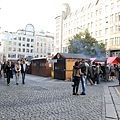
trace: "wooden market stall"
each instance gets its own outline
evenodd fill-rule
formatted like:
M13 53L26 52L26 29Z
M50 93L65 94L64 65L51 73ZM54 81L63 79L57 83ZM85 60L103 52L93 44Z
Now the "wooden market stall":
M31 74L45 77L51 77L51 70L53 70L53 63L49 63L47 59L48 58L35 58L31 60Z
M54 77L55 79L66 80L71 78L72 74L72 70L74 65L77 60L81 60L84 59L82 58L87 59L86 57L80 54L76 54L66 53L58 53L51 59L57 59L57 62L54 63Z

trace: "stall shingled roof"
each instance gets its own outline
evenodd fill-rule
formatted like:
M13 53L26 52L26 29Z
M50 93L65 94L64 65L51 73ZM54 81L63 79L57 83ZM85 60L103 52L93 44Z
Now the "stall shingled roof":
M63 58L72 59L89 59L87 56L80 54L67 53L57 53L53 58L53 59L57 59L56 58L58 54Z

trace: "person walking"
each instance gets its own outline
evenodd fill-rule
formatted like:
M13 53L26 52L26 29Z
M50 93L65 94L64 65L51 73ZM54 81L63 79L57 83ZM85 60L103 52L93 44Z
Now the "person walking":
M2 72L3 66L1 60L0 62L0 79L2 76Z
M73 95L79 95L78 92L80 80L80 76L82 73L81 74L81 69L79 67L79 63L80 62L76 61L74 66L73 67L73 74L72 75L74 79L73 82L74 82L73 89Z
M25 84L25 78L27 70L27 66L26 61L24 58L22 61L21 68L22 80L22 84Z
M15 64L15 71L16 81L16 85L20 84L19 83L19 79L21 70L21 66L20 61L16 61L18 62Z
M11 85L10 84L10 78L14 77L12 75L12 68L11 61L8 61L6 66L5 71L7 78L7 86Z
M7 61L5 61L3 65L3 69L4 81L7 77L6 72Z

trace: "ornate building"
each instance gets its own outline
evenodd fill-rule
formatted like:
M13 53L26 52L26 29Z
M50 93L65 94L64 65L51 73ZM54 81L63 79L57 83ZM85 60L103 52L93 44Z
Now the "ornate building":
M95 1L90 3L71 13L71 10L69 4L65 3L62 6L61 10L56 16L56 28L54 45L55 47L54 52L55 50L55 54L58 52L68 52L69 40L73 38L73 36L80 32L85 30L87 27L89 31L92 37L93 37L100 43L102 42L106 44L106 56L118 56L120 53L120 34L119 36L120 30L120 0L95 0Z

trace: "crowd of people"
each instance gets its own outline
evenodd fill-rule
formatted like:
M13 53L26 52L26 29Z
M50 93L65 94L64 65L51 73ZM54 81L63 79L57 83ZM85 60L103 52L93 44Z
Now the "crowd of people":
M72 85L73 89L73 95L79 95L78 93L79 85L79 84L81 81L82 89L81 95L86 95L86 85L88 82L92 85L97 85L101 83L101 80L108 81L112 80L110 81L118 80L120 86L120 63L116 64L108 64L110 63L102 65L101 64L96 62L95 64L95 62L87 61L84 59L80 60L82 61L76 61L73 67L72 80L74 84Z
M7 80L7 86L11 85L10 84L10 81L13 77L15 74L16 85L18 85L20 80L20 75L22 75L22 84L25 84L25 76L27 71L28 65L27 67L26 59L23 58L22 60L17 60L17 62L13 62L10 60L3 62L5 63L0 62L0 78L5 77L3 78Z

